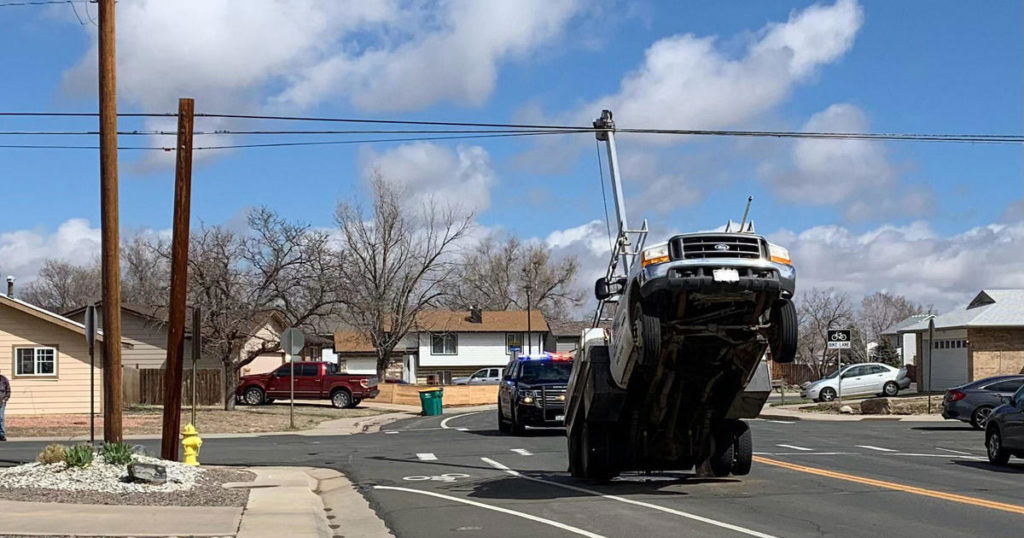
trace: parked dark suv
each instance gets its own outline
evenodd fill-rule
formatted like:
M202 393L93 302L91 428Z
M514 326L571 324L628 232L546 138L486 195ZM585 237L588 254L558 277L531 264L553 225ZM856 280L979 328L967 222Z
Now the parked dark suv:
M572 354L545 353L540 355L520 357L511 362L504 375L498 391L498 427L501 432L519 435L525 432L525 426L562 426L564 422L566 388L572 367Z
M1024 375L1005 375L991 377L979 380L947 390L943 400L942 417L948 419L957 419L971 424L975 429L984 430L992 410L1003 403L1002 398L1012 396L1024 383Z
M1024 385L1013 396L1005 399L1008 403L995 408L990 415L986 428L985 440L988 458L991 463L998 465L1006 465L1011 455L1024 459Z

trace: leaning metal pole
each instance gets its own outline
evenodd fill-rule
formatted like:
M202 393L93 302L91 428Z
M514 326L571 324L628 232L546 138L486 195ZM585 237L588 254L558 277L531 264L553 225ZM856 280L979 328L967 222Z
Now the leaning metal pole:
M627 257L625 251L625 245L621 244L625 237L625 233L628 229L617 154L614 131L615 127L612 112L608 110L603 110L600 118L593 122L594 127L601 130L596 133L597 140L606 142L607 157L609 164L610 178L614 201L618 230L618 236L616 244L613 248L617 248L620 252L620 263L623 271L627 274L629 269Z

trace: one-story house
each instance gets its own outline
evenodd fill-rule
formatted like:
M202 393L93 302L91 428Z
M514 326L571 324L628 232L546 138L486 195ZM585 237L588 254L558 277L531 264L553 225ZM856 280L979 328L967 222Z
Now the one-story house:
M888 341L901 359L901 364L906 365L920 364L918 357L918 349L916 339L916 333L910 332L900 332L908 328L934 317L934 314L917 314L908 317L880 334L880 337Z
M899 330L898 334L913 333L919 350L918 386L925 390L941 391L968 382L996 375L1024 373L1024 289L1007 289L1003 290L982 290L968 305L934 317L934 341L929 339L929 320L925 319L909 327Z
M95 378L94 406L97 413L102 412L102 394L103 334L99 331L94 349L95 366L91 366L85 334L85 326L76 321L10 296L0 294L0 370L10 381L12 393L6 409L7 415L25 415L86 413L90 412L90 379ZM131 352L131 344L125 344L123 351Z

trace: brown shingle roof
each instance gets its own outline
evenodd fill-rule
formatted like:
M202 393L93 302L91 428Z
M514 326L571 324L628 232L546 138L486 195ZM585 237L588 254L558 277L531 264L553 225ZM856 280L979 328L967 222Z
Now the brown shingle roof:
M344 331L338 331L334 333L334 345L335 352L364 352L373 353L375 349L370 340L369 336L358 331L346 330Z
M422 331L471 332L524 332L528 330L527 311L483 311L481 323L471 322L469 311L434 310L421 312L416 324L416 328ZM548 331L548 325L542 313L536 309L531 312L529 327L532 331L539 332Z

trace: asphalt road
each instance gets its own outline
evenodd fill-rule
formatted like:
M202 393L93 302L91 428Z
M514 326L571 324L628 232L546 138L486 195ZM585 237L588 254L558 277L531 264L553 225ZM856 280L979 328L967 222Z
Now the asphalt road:
M533 430L521 438L498 434L493 411L474 414L410 419L373 434L322 438L290 436L207 440L200 456L204 464L305 465L338 468L360 487L374 508L397 536L629 536L877 536L898 534L904 536L1019 536L1024 534L1024 459L1007 468L992 467L985 461L982 434L956 423L767 421L751 420L757 460L749 477L699 480L690 473L669 473L651 476L627 475L601 486L567 477L563 430ZM42 444L25 442L0 445L0 460L14 462L32 459Z

